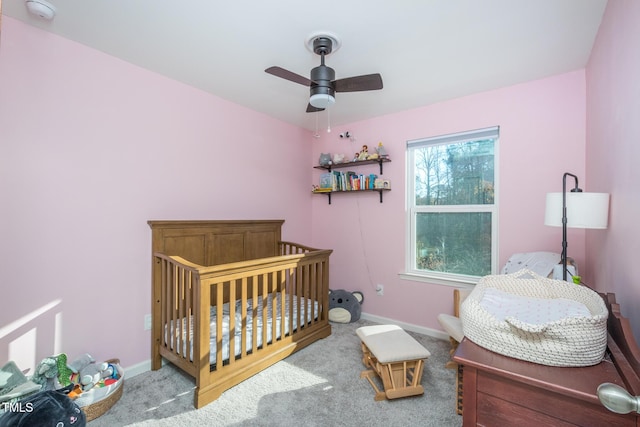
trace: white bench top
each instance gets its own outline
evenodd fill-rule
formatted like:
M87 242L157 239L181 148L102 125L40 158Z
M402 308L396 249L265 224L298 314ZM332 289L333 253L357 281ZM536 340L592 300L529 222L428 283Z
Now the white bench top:
M361 327L356 330L358 336L380 363L388 363L412 360L425 359L430 356L430 352L400 327L396 325L376 325Z

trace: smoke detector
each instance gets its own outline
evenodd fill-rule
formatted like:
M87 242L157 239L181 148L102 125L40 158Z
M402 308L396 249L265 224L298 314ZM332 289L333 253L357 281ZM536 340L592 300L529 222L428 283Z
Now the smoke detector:
M26 6L29 12L34 15L46 20L51 20L55 17L56 9L53 5L48 2L44 0L26 0Z

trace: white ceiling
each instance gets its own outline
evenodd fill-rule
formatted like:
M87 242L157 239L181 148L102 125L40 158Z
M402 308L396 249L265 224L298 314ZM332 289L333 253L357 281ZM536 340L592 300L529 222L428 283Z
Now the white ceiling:
M28 14L24 0L3 0L2 14L59 35L292 124L312 130L316 127L315 115L327 113L305 113L309 92L304 86L275 77L264 72L267 67L277 65L306 77L321 59L305 47L305 40L317 31L334 33L341 39L342 47L326 58L326 64L335 69L336 79L377 72L383 76L384 88L380 91L336 94L336 103L331 109L331 123L335 126L583 68L586 64L608 0L320 0L316 1L284 0L49 0L57 9L56 18L49 22Z

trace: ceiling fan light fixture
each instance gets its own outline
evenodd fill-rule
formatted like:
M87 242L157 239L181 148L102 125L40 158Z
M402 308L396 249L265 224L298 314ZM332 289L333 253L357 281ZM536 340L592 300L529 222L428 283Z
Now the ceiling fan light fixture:
M327 108L335 103L335 97L329 94L320 93L322 94L317 94L311 95L309 102L312 106L316 108L320 108L324 109Z

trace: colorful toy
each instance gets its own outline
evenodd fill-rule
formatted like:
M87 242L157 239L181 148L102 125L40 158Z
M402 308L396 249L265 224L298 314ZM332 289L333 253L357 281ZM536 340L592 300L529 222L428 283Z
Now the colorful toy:
M67 365L67 355L63 353L56 356L51 356L44 359L37 365L30 380L42 386L42 390L56 390L71 384L70 377L73 372Z
M118 378L118 372L117 368L114 364L108 363L107 364L106 362L101 364L101 368L102 378L106 380L107 379L113 379L117 380Z
M107 379L118 380L118 370L113 364L107 363L96 364L94 359L90 354L85 354L74 360L70 365L71 369L74 371L70 378L72 382L80 386L82 391L87 391L96 386L104 386Z
M319 165L322 166L332 165L331 155L330 153L321 153L319 159Z
M70 363L69 366L73 373L77 373L89 365L95 363L95 359L89 354L85 353Z
M368 150L368 146L367 145L363 145L361 150L359 154L358 155L358 160L367 160L369 156Z
M378 145L377 150L377 154L382 158L387 158L388 156L382 142L379 142Z

